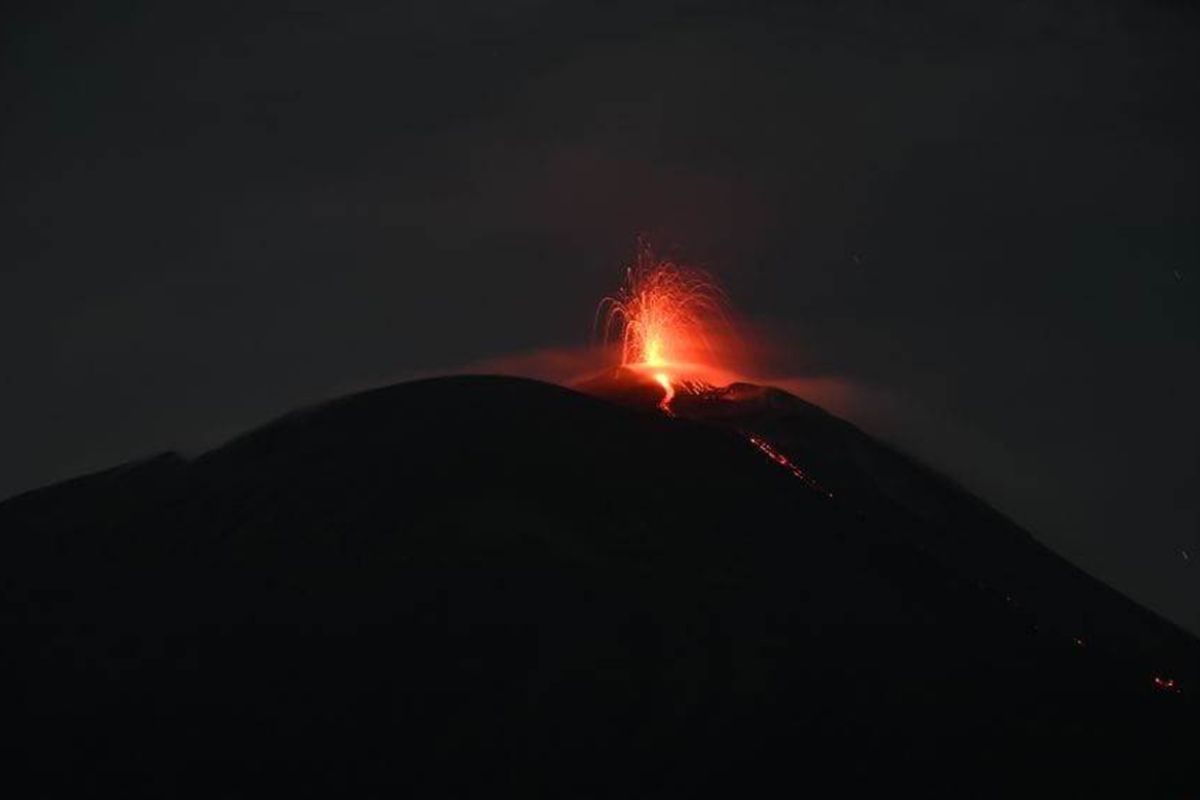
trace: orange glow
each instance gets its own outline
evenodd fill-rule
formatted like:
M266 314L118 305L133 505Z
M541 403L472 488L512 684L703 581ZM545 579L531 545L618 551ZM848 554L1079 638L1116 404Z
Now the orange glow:
M604 341L620 341L622 367L647 375L664 388L664 396L658 407L669 413L670 404L679 389L690 383L699 385L716 383L728 375L717 364L714 332L728 329L724 293L706 273L665 260L657 259L650 248L642 242L639 247L635 264L627 269L626 284L617 295L603 299L597 311L598 321L602 316Z
M747 434L748 441L773 461L786 469L795 477L803 482L806 486L830 499L834 498L833 494L787 457L762 438L753 434Z
M733 343L724 293L707 273L655 257L650 247L640 240L635 263L627 268L625 284L617 294L603 299L596 310L596 322L605 343L619 342L622 368L662 387L663 395L657 407L668 416L677 415L671 404L680 394L702 400L719 388L743 379L721 362L729 360ZM761 436L745 431L740 431L754 447L810 489L831 500L834 494Z
M654 375L655 379L664 389L665 395L658 406L665 412L670 413L670 402L674 397L675 391L668 373L661 372Z

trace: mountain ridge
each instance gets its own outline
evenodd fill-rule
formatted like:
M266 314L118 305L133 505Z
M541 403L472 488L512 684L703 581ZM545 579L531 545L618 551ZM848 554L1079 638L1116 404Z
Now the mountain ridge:
M1196 639L1073 567L975 498L963 499L907 460L881 456L866 434L809 404L761 407L677 399L671 418L657 409L658 395L624 406L558 386L505 377L461 376L384 387L287 414L190 461L167 455L0 503L1 554L13 568L3 583L3 620L15 647L2 676L25 692L15 718L31 732L27 761L47 787L206 794L217 785L308 792L388 786L430 794L471 793L487 785L537 793L627 794L632 781L649 793L700 796L757 781L795 780L794 766L862 788L907 783L936 793L1002 796L1024 786L1126 788L1164 797L1194 785ZM763 436L832 491L832 499L798 480L746 440L748 431ZM406 752L399 775L384 767L380 746ZM92 785L62 773L64 759L81 775L100 775ZM195 778L202 764L213 764L213 784ZM1169 692L1151 681L1176 680Z

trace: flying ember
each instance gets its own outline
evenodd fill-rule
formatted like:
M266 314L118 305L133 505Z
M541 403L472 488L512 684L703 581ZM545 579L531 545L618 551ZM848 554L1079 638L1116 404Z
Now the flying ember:
M623 368L647 375L663 387L664 396L659 406L666 412L680 385L713 383L711 376L719 372L713 331L728 328L724 294L705 272L656 258L649 246L641 244L635 263L627 269L626 282L618 294L602 300L597 312L598 319L603 318L603 337L606 342L619 341Z

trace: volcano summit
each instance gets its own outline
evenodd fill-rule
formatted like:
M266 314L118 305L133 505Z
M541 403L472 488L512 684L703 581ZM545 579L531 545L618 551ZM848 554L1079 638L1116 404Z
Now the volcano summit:
M0 505L8 729L21 734L9 766L48 796L287 796L372 795L718 796L774 790L850 796L901 786L921 796L1183 796L1196 789L1198 641L1070 565L983 502L852 426L785 392L746 384L677 394L669 416L657 410L662 395L620 371L575 390L519 378L455 377L395 385L293 413L192 460L169 454L21 495Z

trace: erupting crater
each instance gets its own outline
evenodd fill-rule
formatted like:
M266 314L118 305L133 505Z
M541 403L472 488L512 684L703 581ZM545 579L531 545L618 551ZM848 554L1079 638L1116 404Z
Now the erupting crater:
M605 344L618 344L622 361L617 377L638 382L652 382L663 390L659 408L671 414L671 403L679 392L699 393L736 381L736 375L720 366L718 340L730 329L724 293L706 272L655 257L650 247L643 243L639 246L635 263L627 269L625 284L617 294L603 299L597 310L596 325Z

